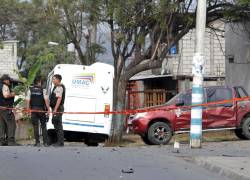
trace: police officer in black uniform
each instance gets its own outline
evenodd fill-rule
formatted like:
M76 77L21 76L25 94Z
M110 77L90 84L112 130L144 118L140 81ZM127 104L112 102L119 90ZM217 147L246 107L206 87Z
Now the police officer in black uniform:
M48 117L50 113L50 109L46 89L43 89L42 86L42 80L40 76L37 76L35 80L34 81L34 86L30 88L30 89L27 93L26 100L27 108L32 108L30 109L35 111L33 112L31 114L31 118L33 126L34 132L35 142L34 146L40 146L39 129L39 121L40 121L42 132L43 140L43 144L44 146L48 146L48 138L46 124ZM39 111L43 111L43 112L39 112ZM45 111L47 111L47 115ZM36 112L37 109L38 112Z
M6 74L5 74L1 77L0 90L0 145L8 145L10 146L17 145L15 141L15 136L16 124L14 115L11 108L13 107L15 94L13 91L12 93L10 88L11 82L11 78Z
M50 107L52 108L53 112L52 122L56 131L57 139L57 143L53 145L55 146L64 146L64 136L62 122L62 113L64 110L65 91L65 86L62 84L61 83L62 78L61 75L57 74L55 74L52 79L52 81L54 85L54 87L50 96Z

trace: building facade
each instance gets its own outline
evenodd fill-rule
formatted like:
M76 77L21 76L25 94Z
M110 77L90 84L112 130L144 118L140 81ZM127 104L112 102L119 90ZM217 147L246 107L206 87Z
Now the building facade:
M165 102L174 95L178 93L186 90L192 88L192 74L193 58L195 51L195 29L192 29L180 40L174 50L164 61L162 65L162 68L158 69L141 72L130 79L133 83L136 80L137 84L136 88L143 92L139 95L145 99L139 98L141 102L136 104L141 104L137 107L144 107L150 105L154 105L161 104ZM225 65L225 23L222 21L216 21L210 24L210 28L206 28L205 47L204 82L204 86L224 85L225 83L226 70ZM160 100L159 102L147 103L147 96L141 94L156 90L161 90L163 94L165 92L163 99L161 95L155 95L154 96L152 92L152 97L149 101L151 102Z
M244 23L227 23L226 26L225 38L226 40L226 82L228 85L239 86L244 86L247 91L249 95L250 92L250 75L249 71L250 67L250 23L242 24Z
M10 40L12 41L3 41L2 43L3 45L1 49L0 47L0 76L2 76L4 74L8 74L14 79L18 79L18 77L16 73L15 74L15 70L19 69L17 67L17 45L18 41Z

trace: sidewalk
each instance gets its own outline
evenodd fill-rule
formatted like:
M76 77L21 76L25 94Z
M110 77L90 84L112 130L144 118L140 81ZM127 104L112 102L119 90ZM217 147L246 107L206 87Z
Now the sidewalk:
M198 165L199 165L211 171L227 177L231 179L240 180L250 180L250 157L244 157L218 156L212 156L208 157L195 157L191 158L191 161Z

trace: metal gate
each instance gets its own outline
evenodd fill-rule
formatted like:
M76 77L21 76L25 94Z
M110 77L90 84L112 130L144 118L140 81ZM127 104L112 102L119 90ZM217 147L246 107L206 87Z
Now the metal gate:
M171 93L163 89L152 89L154 90L136 91L128 91L127 96L128 94L128 109L135 109L152 106L163 104L166 102L166 97L167 93Z

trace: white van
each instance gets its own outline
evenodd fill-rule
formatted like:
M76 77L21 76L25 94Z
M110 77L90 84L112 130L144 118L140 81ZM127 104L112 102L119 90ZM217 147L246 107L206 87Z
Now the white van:
M62 77L62 83L66 88L64 108L64 112L77 112L90 113L90 114L63 114L62 119L63 126L64 132L64 136L66 140L80 140L84 139L84 142L89 145L96 145L101 142L108 138L110 134L111 126L112 115L108 114L92 114L91 113L98 112L111 111L113 107L113 86L114 70L113 66L106 64L97 62L89 66L80 65L64 64L60 64L56 65L52 71L48 74L47 89L50 94L53 87L52 80L53 74L60 74ZM50 118L49 122L47 124L48 133L51 140L54 141L55 135L55 130Z

